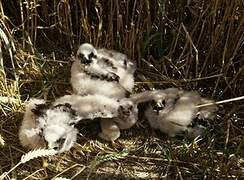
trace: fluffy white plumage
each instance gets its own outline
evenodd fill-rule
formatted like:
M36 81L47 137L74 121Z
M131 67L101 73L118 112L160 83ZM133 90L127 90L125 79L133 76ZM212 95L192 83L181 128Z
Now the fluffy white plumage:
M67 103L71 105L72 109L78 113L80 118L82 119L86 119L105 118L111 118L117 116L119 105L118 101L112 98L107 97L102 95L92 95L82 96L74 94L70 95L66 95L57 99L53 104L54 106L59 104L63 104Z
M79 118L69 106L65 105L60 105L49 107L44 100L40 99L31 99L26 106L26 110L24 116L21 127L20 126L19 137L20 141L23 146L31 149L49 147L47 148L52 148L57 149L60 153L64 151L68 150L73 146L76 141L76 137L78 132L74 127L73 122L77 122Z
M197 108L197 105L211 102L211 101L200 97L198 93L192 91L190 92L179 90L175 88L170 88L164 90L146 91L132 96L131 99L134 103L145 103L146 107L144 113L143 113L146 118L149 122L150 126L155 129L158 129L170 136L174 136L183 132L187 131L190 136L197 136L201 134L204 127L202 126L190 126L195 123L195 118L205 119L206 118L210 119L214 117L214 113L217 109L216 105L209 106L201 108Z
M99 95L103 96L116 100L120 100L126 97L131 93L134 86L134 79L135 65L128 59L126 55L115 51L104 49L95 49L91 44L85 43L79 47L76 55L75 60L71 68L71 82L73 89L76 94L83 95ZM124 129L129 128L134 125L137 119L137 115L133 115L137 113L137 108L133 108L129 113L130 115L128 119L122 119L122 116L111 119L106 118L101 120L100 121L102 132L98 135L102 138L109 141L113 141L118 138L120 133L120 129ZM98 100L97 106L99 106L101 100ZM118 110L116 106L110 109L114 108Z
M134 84L134 79L135 65L123 54L115 51L104 49L95 49L91 44L85 43L80 46L78 50L73 64L71 68L71 84L73 89L76 94L71 95L67 95L57 99L53 104L48 106L44 100L36 99L31 99L27 105L22 124L20 129L19 136L22 145L32 149L42 147L54 148L61 152L68 150L73 146L76 141L78 130L73 126L83 119L90 119L101 118L100 121L102 132L98 134L102 138L109 141L113 141L120 137L120 129L127 129L132 127L138 119L138 110L137 105L141 103L146 103L146 108L144 114L152 128L160 130L170 136L174 136L183 131L187 131L191 133L195 136L201 133L201 128L195 127L190 127L196 117L203 118L212 118L213 114L216 109L215 105L207 107L197 108L197 105L210 102L210 101L200 97L196 92L187 92L172 88L161 90L147 91L133 95L129 98L126 98L132 91Z
M113 141L112 142L118 138L119 138L121 129L128 129L130 128L137 122L138 118L138 111L137 104L136 104L129 98L125 98L118 101L119 105L117 112L118 113L115 118L110 119L106 118L102 118L100 121L100 123L102 131L99 135L102 139L109 141Z
M56 149L60 152L63 152L70 149L74 144L76 142L78 130L74 127L74 123L72 122L76 122L80 119L70 107L69 105L65 104L63 105L59 105L51 107L47 109L45 109L40 113L42 113L36 120L40 129L41 129L43 138L44 138L48 145L48 148Z
M83 119L88 119L103 118L101 124L103 132L99 134L105 139L110 140L117 139L120 134L120 129L130 128L137 120L137 107L133 106L134 105L129 99L115 100L115 99L100 95L94 95L82 96L72 94L74 95L66 95L58 99L50 105L47 105L44 100L36 99L31 99L26 106L26 109L19 134L19 138L22 145L31 149L43 147L53 148L59 151L60 153L69 150L74 144L76 142L78 130L73 126Z
M119 98L123 98L130 92L131 92L134 85L134 76L135 67L133 63L127 58L127 56L121 53L104 49L100 49L96 50L91 44L85 43L80 46L77 52L74 63L72 64L71 71L71 84L75 93L82 95L93 94L97 94L104 95L108 97Z
M197 104L200 99L196 97L195 96L195 95L191 93L188 93L168 100L173 101L175 101L175 104L165 101L165 105L162 110L155 109L153 106L149 106L149 108L145 111L145 115L149 122L151 126L155 129L159 129L170 136L173 136L182 131L186 131L196 113L197 108L196 107Z
M22 123L19 132L19 137L21 144L25 147L32 149L43 147L45 147L45 143L44 139L40 136L40 129L37 125L36 119L36 115L31 111L36 108L37 105L45 104L46 103L45 100L39 99L30 99L26 105L26 108Z
M126 55L112 50L102 49L98 49L97 51L99 55L100 58L103 59L103 61L99 61L101 65L106 67L106 62L108 59L110 61L117 70L113 68L111 69L115 74L119 76L119 84L127 91L131 93L134 86L134 80L135 64L131 61L130 61ZM105 63L103 62L104 61L105 61Z
M109 141L113 141L117 139L120 135L120 129L127 129L133 126L136 122L138 117L137 116L138 112L137 107L129 98L125 98L120 100L115 100L114 98L110 98L102 95L92 95L82 96L72 94L74 95L67 95L60 98L55 101L53 105L69 103L72 109L77 112L77 113L81 119L90 119L101 118L100 121L102 132L98 135L103 139ZM76 123L78 122L73 122Z
M164 103L161 109L156 108L151 105L149 105L145 112L145 116L148 120L150 124L154 129L158 129L170 136L174 136L183 132L188 132L189 135L194 137L199 135L203 132L204 126L195 126L191 127L198 115L201 114L202 118L209 118L213 113L216 109L216 106L206 107L205 109L197 108L197 105L201 104L208 100L201 98L199 94L195 92L190 92L178 91L174 89L174 93L172 89L168 89L167 95L165 99L161 99Z
M100 120L102 131L99 135L102 138L109 141L115 141L120 135L120 130L132 127L136 122L138 118L138 112L137 105L141 103L145 103L146 107L144 114L152 128L160 130L170 136L175 136L183 131L187 131L194 137L201 134L203 129L201 126L193 126L196 117L203 119L207 118L209 119L213 118L213 114L217 109L216 105L214 105L198 108L197 105L211 102L212 101L200 97L196 92L186 92L173 88L163 90L147 91L133 95L129 98L125 98L118 100L101 95L89 95L85 96L75 95L67 95L57 99L53 104L48 106L44 100L36 99L32 99L27 103L23 121L19 133L19 138L22 145L31 149L43 147L54 148L61 152L68 150L73 146L76 141L78 130L73 126L83 119L88 119L103 118Z

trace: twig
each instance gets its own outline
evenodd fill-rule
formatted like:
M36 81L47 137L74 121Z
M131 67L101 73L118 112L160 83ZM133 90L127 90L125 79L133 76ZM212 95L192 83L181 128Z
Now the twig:
M166 83L164 84L168 83L166 84L172 83L172 81L174 82L183 83L187 83L197 81L209 79L223 76L223 74L218 74L210 76L206 77L203 77L191 79L180 80L176 80L172 79L170 83L170 81L151 81L135 82L137 84L149 84L147 83L154 84L158 84L163 83L161 84Z
M5 142L0 133L0 146L4 146L5 144Z
M196 54L196 78L198 75L198 63L199 65L198 51L192 40L191 35L190 37L189 33L183 23L181 23L181 25L183 28L185 32L188 39L193 47L194 50Z
M243 100L244 98L244 96L240 96L242 97L238 97L224 100L216 102L210 103L199 105L197 106L198 108L212 105L221 104L222 104L235 101Z

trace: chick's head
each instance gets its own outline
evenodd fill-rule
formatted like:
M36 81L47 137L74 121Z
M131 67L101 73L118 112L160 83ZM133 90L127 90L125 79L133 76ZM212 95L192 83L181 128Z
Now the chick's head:
M85 64L86 65L92 63L93 59L97 57L97 52L95 48L90 44L89 43L85 43L81 45L78 50L76 55L76 59L79 61L80 61L81 64Z

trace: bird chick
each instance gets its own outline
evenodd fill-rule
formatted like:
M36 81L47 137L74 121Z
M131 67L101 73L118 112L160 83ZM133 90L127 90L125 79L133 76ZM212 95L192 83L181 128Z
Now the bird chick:
M163 91L158 91L159 94L162 93L162 99L158 99L159 96L156 94L152 95L153 99L147 103L147 107L144 114L149 123L152 128L157 129L169 135L170 136L174 136L186 131L191 135L196 136L201 134L204 127L200 126L191 126L196 117L204 116L205 117L210 117L216 109L212 107L213 108L207 108L201 109L196 106L207 100L201 98L199 94L195 92L186 92L178 90L174 88L170 88Z
M119 138L121 129L128 129L130 128L137 122L138 118L138 104L148 102L153 100L158 101L156 100L168 99L168 103L169 105L171 99L181 93L182 92L175 88L170 88L172 89L164 90L146 91L141 93L130 95L132 96L128 98L124 98L118 101L120 105L118 109L118 115L116 118L110 119L105 118L100 120L100 121L102 132L98 134L101 138L112 142L118 138ZM156 121L154 121L151 126L156 125ZM170 109L170 107L167 108Z
M39 116L38 116L36 120L42 136L45 140L47 142L48 148L54 149L61 153L65 151L68 151L74 144L76 142L78 130L74 127L74 122L78 122L80 118L76 113L71 107L69 104L59 104L55 106L51 106L47 109L41 109L41 111L36 111L34 112L41 115Z
M186 93L179 97L180 98L174 99L175 98L170 99L171 102L176 101L173 103L175 104L166 102L165 105L166 108L164 108L158 112L157 111L158 116L154 119L158 122L155 124L159 125L158 128L163 132L164 132L170 136L174 136L179 133L187 130L188 125L190 125L193 118L195 114L197 109L196 106L198 102L199 100L200 102L200 97L193 93ZM149 120L150 124L153 124L152 121Z
M137 104L135 104L128 98L124 98L119 101L118 115L115 119L114 121L117 123L120 129L128 129L130 128L137 122L138 118L138 111Z
M95 49L91 44L85 43L80 46L78 50L76 55L75 60L71 68L71 82L73 89L76 94L83 95L101 95L109 98L113 98L116 101L129 96L134 86L134 79L135 65L128 59L126 55L112 50L102 49ZM102 118L100 121L102 131L99 136L106 140L114 140L118 138L120 133L120 129L125 129L126 127L130 127L136 122L137 118L133 119L132 116L128 119L121 119L123 116L114 118L116 119L112 119L108 116L108 112L104 112L106 117ZM116 105L107 110L113 112L117 112L118 108ZM92 107L101 106L101 100L97 100L98 103ZM100 117L104 117L101 114Z
M73 122L77 122L79 118L71 108L68 104L53 106L49 106L44 100L38 99L31 99L26 106L26 109L22 123L19 133L19 138L22 145L30 149L40 148L44 148L46 147L56 149L60 153L70 149L76 141L78 130L74 128Z
M76 55L75 60L71 68L71 84L73 89L75 93L80 95L95 94L105 95L105 96L119 99L125 97L131 92L134 85L134 77L133 77L135 69L134 64L128 60L127 56L121 53L104 49L100 49L96 50L91 44L85 43L79 47Z

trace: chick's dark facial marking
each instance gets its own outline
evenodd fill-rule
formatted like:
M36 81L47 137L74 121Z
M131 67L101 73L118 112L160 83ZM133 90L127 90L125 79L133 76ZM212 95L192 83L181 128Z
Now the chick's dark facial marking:
M49 106L46 104L35 104L36 107L33 109L31 109L31 113L32 111L36 116L40 116L44 114L45 110L48 109Z
M92 59L91 58L87 59L84 55L85 54L79 53L78 56L77 56L80 61L81 64L88 65L92 62Z
M128 65L127 60L128 59L124 59L124 61L123 61L125 69L127 69L127 63Z
M56 150L59 150L63 147L61 146L65 143L65 139L66 138L62 137L61 138L57 140L57 146L53 148Z
M153 110L157 112L157 114L165 108L165 104L166 104L165 100L155 102L157 101L153 100L151 102L153 109Z
M91 60L93 58L97 58L97 57L92 51L88 56L89 60Z

